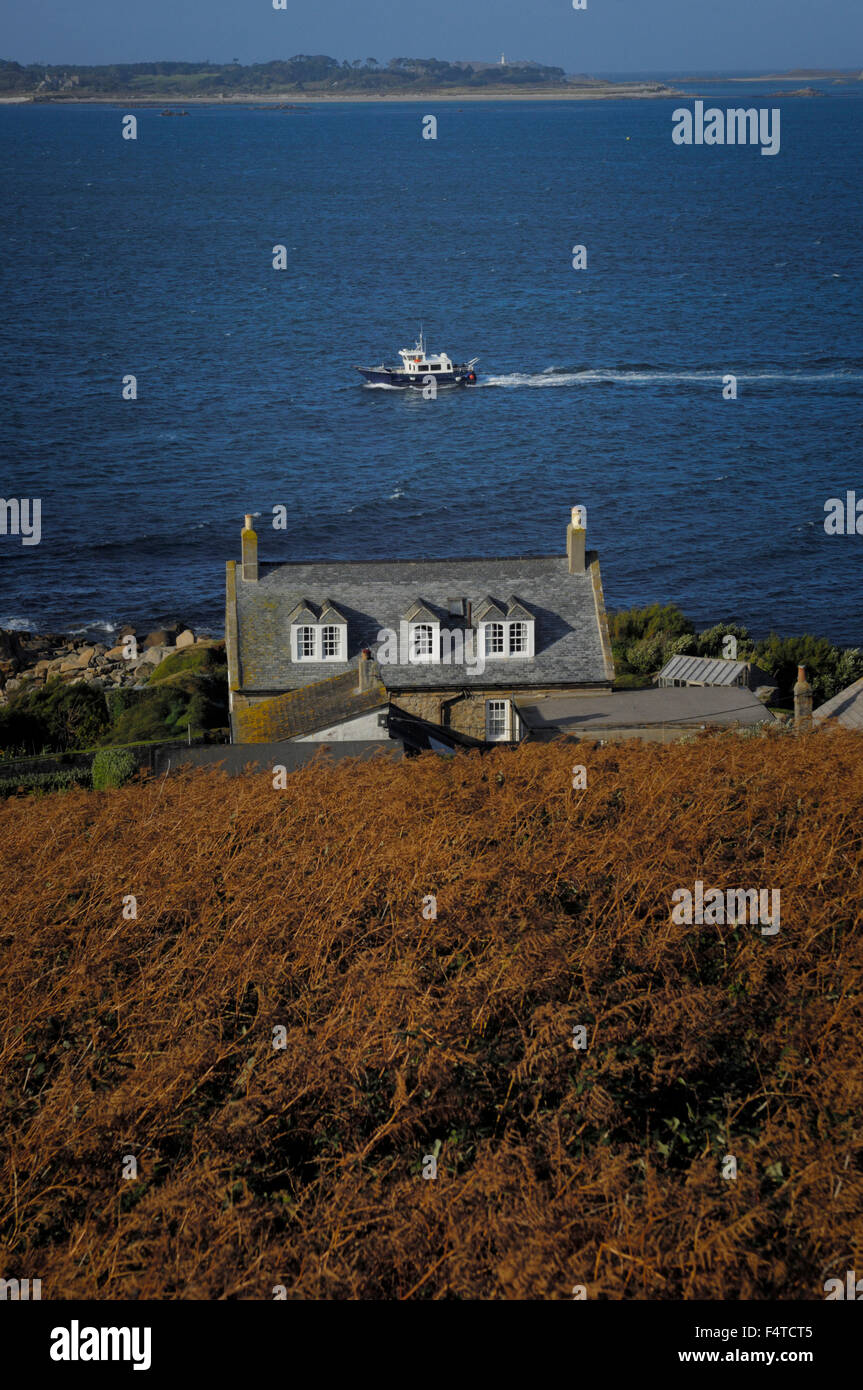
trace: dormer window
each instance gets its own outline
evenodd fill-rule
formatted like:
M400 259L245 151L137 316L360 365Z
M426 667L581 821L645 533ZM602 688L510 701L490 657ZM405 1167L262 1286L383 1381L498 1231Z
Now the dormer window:
M412 662L436 662L440 660L440 620L420 599L415 601L403 616L402 621L407 625L408 643L408 659Z
M479 641L479 648L487 660L495 660L513 658L532 658L535 651L535 617L514 597L510 597L505 607L487 596L477 607L475 616Z
M418 623L411 626L411 653L414 660L432 659L434 649L434 630L432 624Z
M289 617L290 626L291 660L297 662L347 662L347 620L331 601L326 600L320 608L304 598L295 607Z

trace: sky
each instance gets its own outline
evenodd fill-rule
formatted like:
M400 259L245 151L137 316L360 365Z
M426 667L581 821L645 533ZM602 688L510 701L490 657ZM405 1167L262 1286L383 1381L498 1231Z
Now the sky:
M287 0L287 9L275 11L272 0L41 0L0 0L0 58L26 63L100 63L156 60L267 61L300 53L327 54L342 60L373 57L383 63L396 56L478 60L528 59L560 66L573 73L776 71L799 67L857 67L863 70L863 0L587 0L586 10L573 11L572 0Z

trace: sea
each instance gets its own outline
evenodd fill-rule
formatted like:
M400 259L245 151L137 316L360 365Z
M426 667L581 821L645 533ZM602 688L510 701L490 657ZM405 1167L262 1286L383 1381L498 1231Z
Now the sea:
M861 299L863 83L795 82L691 81L684 100L343 103L284 110L190 105L182 118L151 107L76 104L0 106L0 495L41 501L40 543L0 534L0 627L110 634L118 625L178 618L202 631L223 631L225 560L238 557L243 514L255 513L262 562L562 554L572 505L587 507L588 546L599 550L608 608L675 602L701 627L728 618L759 636L808 632L863 646L863 535L826 535L825 503L862 490L863 306ZM671 112L701 96L714 105L779 108L781 152L765 157L758 147L674 145ZM353 366L395 361L422 326L432 350L479 359L477 387L423 396L365 386ZM137 139L121 135L127 114L137 116ZM775 96L811 84L819 97ZM437 116L436 139L422 138L428 114ZM286 269L273 269L274 247L285 247ZM575 247L586 248L586 268L574 269Z

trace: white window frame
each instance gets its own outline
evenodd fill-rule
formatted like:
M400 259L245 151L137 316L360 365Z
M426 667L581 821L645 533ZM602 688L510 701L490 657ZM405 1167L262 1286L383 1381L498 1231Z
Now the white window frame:
M529 659L535 655L535 621L520 619L511 621L491 620L480 624L482 635L482 648L486 660ZM523 650L513 650L514 630L520 630L524 645ZM495 630L500 630L502 637L502 647L498 650L492 649L492 640Z
M433 663L439 660L440 642L440 629L439 624L423 620L409 623L409 662L414 663ZM417 651L417 640L420 632L428 635L428 650L424 650L427 642L423 641L423 651Z
M495 620L484 624L485 638L485 657L504 657L506 653L506 623ZM499 646L496 644L499 639Z
M511 738L512 714L511 704L510 700L494 699L485 701L485 742L509 742ZM493 724L498 727L498 717L501 712L503 713L502 731L493 731Z
M299 662L314 662L317 658L319 636L317 627L311 624L297 624L295 628L295 660ZM304 650L309 634L311 648L308 652Z
M344 625L327 623L321 625L321 661L345 661L344 646L344 638L345 634ZM326 651L328 633L334 637L335 649L332 653Z

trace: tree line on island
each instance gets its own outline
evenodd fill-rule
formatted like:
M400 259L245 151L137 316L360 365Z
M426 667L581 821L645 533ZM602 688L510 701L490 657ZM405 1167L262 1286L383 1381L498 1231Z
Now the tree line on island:
M327 94L335 89L367 93L456 88L483 88L517 85L554 87L566 84L565 69L531 62L495 63L448 62L436 59L396 57L383 64L372 58L339 61L326 55L297 55L291 58L263 63L158 62L97 65L45 65L0 61L0 94L46 96L104 96L124 94L193 96L283 93L287 92Z

